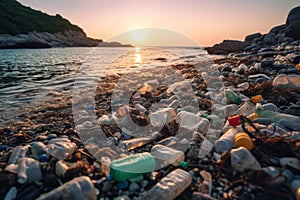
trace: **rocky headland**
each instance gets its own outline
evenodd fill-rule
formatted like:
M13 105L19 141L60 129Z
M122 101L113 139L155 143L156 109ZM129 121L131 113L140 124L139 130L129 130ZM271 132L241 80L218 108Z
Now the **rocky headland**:
M100 39L94 39L87 36L83 29L69 22L69 21L58 14L54 16L49 15L40 11L34 10L29 7L26 7L14 0L0 0L0 11L1 9L0 18L0 49L19 48L40 48L63 47L94 47L100 45L103 47L131 47L131 45L126 44L126 45L116 42L108 43L110 42L104 42Z

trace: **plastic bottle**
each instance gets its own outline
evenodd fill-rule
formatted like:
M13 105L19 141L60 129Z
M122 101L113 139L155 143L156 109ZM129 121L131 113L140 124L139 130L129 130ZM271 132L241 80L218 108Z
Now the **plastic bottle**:
M135 178L146 173L148 173L154 171L156 167L156 163L155 160L151 154L147 152L143 153L142 153L131 155L127 157L118 159L111 162L110 167L110 175L117 181L126 181L124 180Z
M239 104L241 101L240 97L233 91L230 89L225 89L225 95L227 99L230 103Z
M241 83L237 85L237 87L242 89L245 90L249 88L249 83L247 82L243 82L245 83Z
M179 195L190 185L192 181L192 177L191 174L181 169L176 169L170 173L162 179L154 186L147 192L145 199L148 200L170 200L174 199Z
M145 107L138 103L133 106L136 108L142 113L146 115L149 115L149 113Z
M172 148L157 144L158 145L154 145L151 150L151 154L156 160L157 166L159 169L168 165L171 164L174 166L180 166L183 168L187 168L188 164L189 163L184 162L185 157L184 152L177 150L176 150Z
M31 150L34 158L41 162L46 162L48 159L49 158L48 153L46 146L47 145L43 145L45 144L41 142L32 142L31 145Z
M110 172L110 167L111 161L109 157L104 157L104 156L100 158L101 168L101 172L106 176L108 176Z
M13 151L10 156L7 164L17 164L18 160L23 157L25 157L26 154L28 150L28 146L17 146Z
M215 149L218 153L222 153L233 148L235 146L234 142L234 138L237 133L237 132L236 128L231 128L225 132L217 141L216 139L215 145Z
M191 131L195 131L197 130L199 125L201 121L201 118L198 116L196 114L185 111L182 111L178 113L176 117L176 121L178 122L180 127Z
M141 137L143 138L135 138L121 141L119 145L120 145L121 148L126 150L129 151L142 146L151 142L152 141L151 139L146 137Z
M249 150L251 150L253 147L253 142L249 135L247 133L243 132L240 132L236 134L234 138L235 146L239 147L242 146Z
M7 167L6 165L5 170L10 172L15 173L17 172L17 164L20 158L25 157L28 150L28 146L19 146L15 147L15 148L11 154L7 163Z
M261 167L259 163L251 153L244 147L238 147L240 148L232 149L231 152L231 166L238 171L243 172L248 169L255 170L261 169Z
M171 108L176 109L180 106L180 102L176 99L172 101L168 106L168 108Z
M174 145L179 142L179 139L178 138L174 136L170 136L170 137L165 138L161 140L158 142L156 143L158 144L166 146L170 146Z
M95 188L92 182L89 177L85 176L81 176L73 179L71 181L67 182L55 189L47 193L42 195L38 198L35 200L44 200L63 199L82 200L82 199L89 200L96 200L97 196Z
M257 111L256 111L259 117L262 118L267 118L271 120L272 122L280 124L289 129L294 130L300 131L300 117L282 113L265 110L260 107L258 107Z
M251 114L255 112L256 110L256 106L250 102L246 102L242 104L234 113L235 115L240 114L246 116Z
M34 159L26 157L21 157L18 163L18 182L22 184L26 182L29 183L36 181L41 180L42 176L42 173L40 169L39 162Z
M76 144L72 142L67 138L62 137L60 138L56 138L49 141L48 146L47 144L49 154L54 157L60 160L61 158L62 160L71 155L76 150L77 146Z
M172 120L175 119L176 115L176 112L171 108L163 108L149 115L151 124L156 127L162 127L167 123Z

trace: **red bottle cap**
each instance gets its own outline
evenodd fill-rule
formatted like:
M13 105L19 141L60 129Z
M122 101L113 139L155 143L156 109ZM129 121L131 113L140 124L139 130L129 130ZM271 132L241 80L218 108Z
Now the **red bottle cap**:
M241 122L240 115L234 115L236 116L229 117L228 120L229 124L232 126L236 126L241 125Z

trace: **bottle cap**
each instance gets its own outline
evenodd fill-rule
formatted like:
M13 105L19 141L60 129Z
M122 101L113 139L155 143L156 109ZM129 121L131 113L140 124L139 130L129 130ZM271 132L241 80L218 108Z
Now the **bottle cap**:
M41 162L46 162L48 159L48 155L46 154L42 154L38 156L38 160Z
M182 161L180 161L179 166L184 169L187 169L188 167L188 162Z
M298 70L300 70L300 64L297 64L295 68Z
M264 99L263 99L262 95L257 95L252 97L251 98L251 102L255 104L258 103L264 103Z
M209 114L203 114L202 117L208 119L209 118Z
M236 116L229 117L228 120L229 124L232 126L236 126L241 125L241 122L240 115L234 115Z
M252 121L257 118L259 117L257 113L256 112L246 117Z
M247 148L245 149L251 150L253 147L253 142L249 135L248 134L244 132L239 132L241 133L237 133L234 138L235 144L238 147L242 147L240 146Z

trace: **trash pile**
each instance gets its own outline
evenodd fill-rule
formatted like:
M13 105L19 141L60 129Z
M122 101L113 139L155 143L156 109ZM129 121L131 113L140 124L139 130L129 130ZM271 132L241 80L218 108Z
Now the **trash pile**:
M151 73L143 72L125 77L114 75L103 77L99 82L95 97L96 107L89 107L83 112L94 112L99 123L97 128L82 115L82 120L74 125L69 104L54 108L49 105L31 112L29 117L21 117L19 122L1 129L0 154L1 152L0 191L1 199L9 200L16 199L37 199L41 200L58 199L178 199L300 199L300 78L299 71L288 74L273 73L262 68L261 63L255 63L249 68L248 63L229 63L227 58L223 58L210 65L207 73L201 73L193 65L178 65L165 69L159 68L153 69ZM89 134L87 141L82 141L81 135L92 130L98 135L100 127L105 135L106 141L97 141ZM129 95L127 104L121 102ZM174 73L183 78L174 79ZM55 121L58 126L52 125L50 121ZM220 83L224 84L220 87L216 86Z

